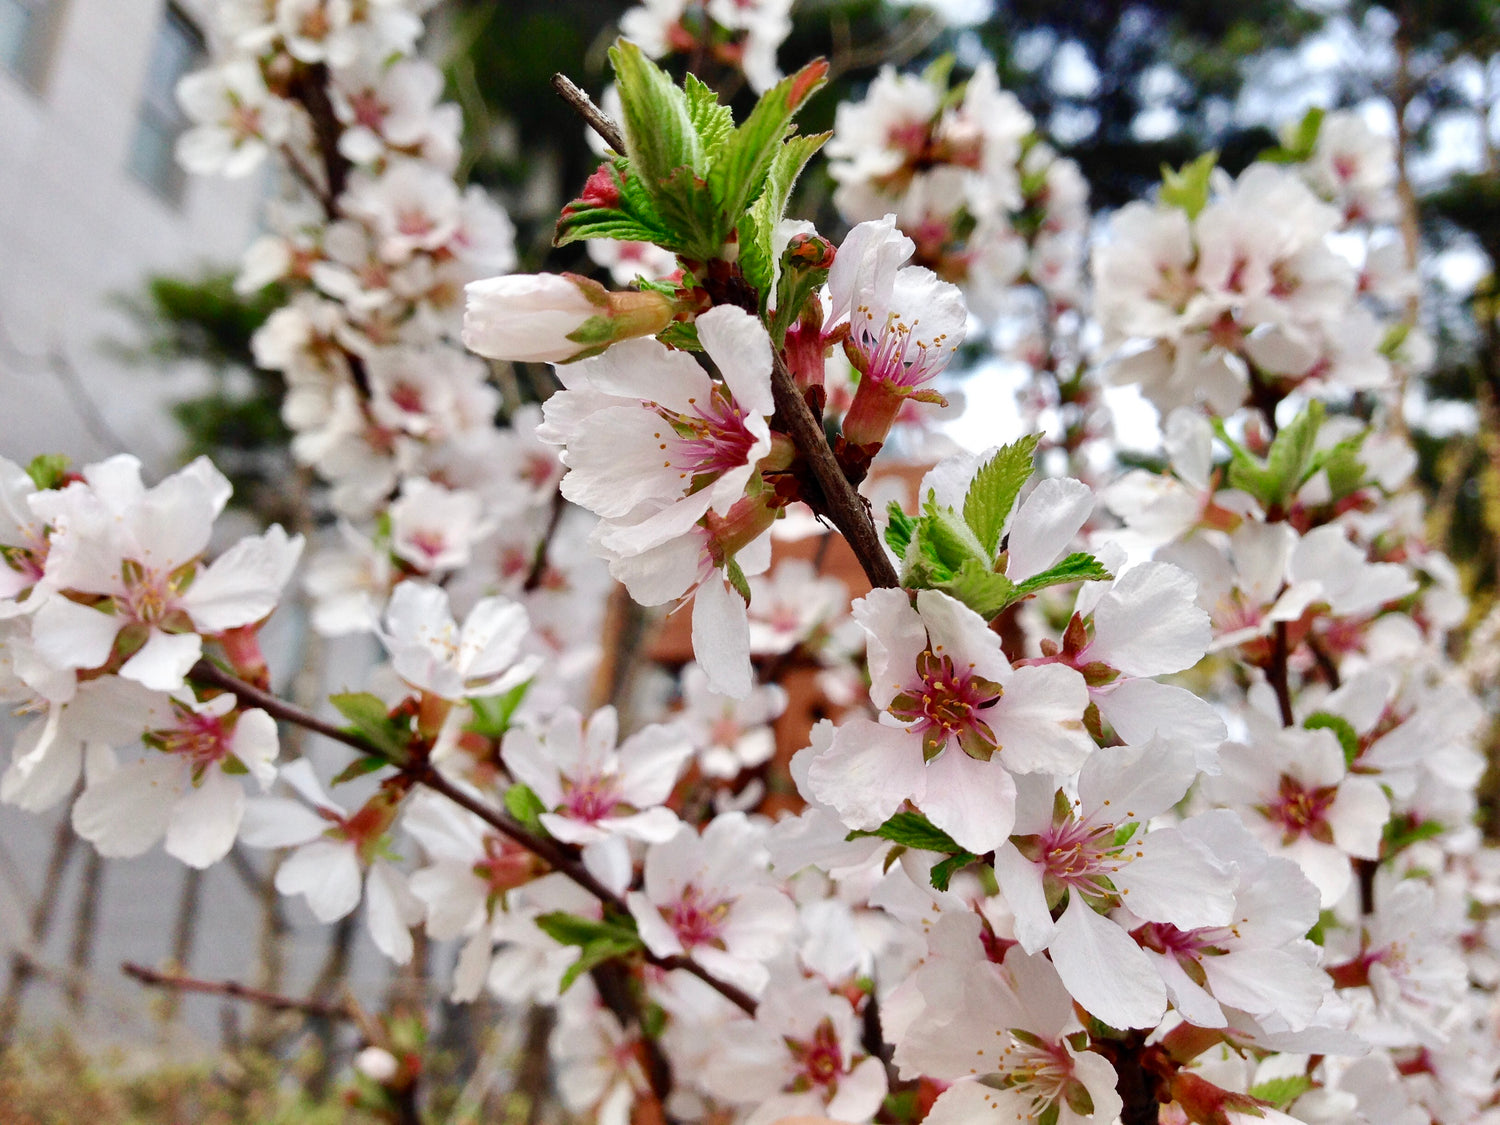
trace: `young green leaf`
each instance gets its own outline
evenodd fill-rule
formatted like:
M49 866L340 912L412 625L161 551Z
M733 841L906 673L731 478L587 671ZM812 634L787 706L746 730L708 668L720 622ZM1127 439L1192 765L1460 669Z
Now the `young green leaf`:
M704 169L704 150L690 113L686 94L631 41L619 38L609 51L621 100L626 153L648 192L660 206L662 186L680 167L701 173Z
M964 851L948 834L934 825L919 812L903 811L896 813L876 829L851 831L847 838L851 840L866 837L876 837L909 847L947 853L956 853Z
M740 215L761 192L773 162L785 139L793 117L810 96L824 84L828 68L826 60L815 60L764 93L747 118L713 155L712 166L708 174L709 191L723 218L725 235L737 225Z
M978 469L970 483L963 502L963 518L993 561L1005 522L1009 517L1020 491L1032 473L1036 450L1041 434L1032 434L1000 449Z
M1311 730L1326 729L1332 731L1340 744L1347 764L1351 765L1359 754L1360 744L1359 736L1351 723L1341 716L1325 711L1318 711L1308 716L1303 722L1304 729Z
M523 783L515 783L506 790L503 799L505 808L515 820L535 832L544 832L540 822L540 815L548 810L534 791Z
M472 715L466 729L490 739L498 740L508 732L511 719L522 701L530 685L529 680L502 694L493 696L471 697L469 701Z
M690 72L685 75L684 88L689 118L701 142L704 153L713 153L734 131L733 113L729 106L720 104L716 92Z
M977 559L965 559L951 578L934 584L939 589L963 603L988 621L1022 596L1015 584Z
M1210 194L1210 176L1217 163L1218 152L1210 150L1176 171L1164 164L1161 168L1162 182L1158 198L1164 204L1181 208L1190 220L1196 218L1206 205Z
M70 460L65 454L40 454L29 462L25 471L38 490L45 490L60 488L69 468Z
M884 535L886 543L899 558L904 558L916 528L916 521L904 513L897 502L891 501L887 508L887 524Z
M1024 580L1017 586L1018 600L1050 586L1085 581L1107 581L1113 577L1093 555L1080 552L1069 555L1052 567Z
M410 733L390 718L386 705L379 697L369 693L342 693L330 696L329 701L350 723L354 731L380 750L392 764L401 765L407 760Z

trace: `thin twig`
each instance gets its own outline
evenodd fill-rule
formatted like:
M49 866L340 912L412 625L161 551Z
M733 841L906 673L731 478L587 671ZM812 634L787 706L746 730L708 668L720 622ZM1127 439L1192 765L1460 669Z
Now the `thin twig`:
M399 768L416 782L444 796L534 854L606 905L621 913L629 913L625 900L598 881L580 861L552 840L534 834L504 812L489 805L454 785L429 763L420 760ZM273 717L321 734L368 756L386 757L379 749L351 731L341 729L265 691L236 678L204 658L191 669L188 678L232 693L242 706L261 708ZM680 955L663 957L644 951L646 962L667 970L682 969L699 978L749 1014L755 1012L756 1000L735 985L719 980L690 958Z
M1289 645L1288 624L1282 620L1274 624L1273 642L1268 672L1268 676L1276 695L1283 727L1289 728L1296 725L1289 684Z
M554 73L552 80L552 87L617 154L625 154L625 143L622 135L615 124L590 98L585 92L562 73Z
M873 586L897 588L900 582L881 542L865 501L850 483L828 443L822 427L799 392L780 352L773 349L772 389L778 416L783 420L798 451L808 464L821 491L827 516L844 536Z
M278 1011L292 1011L320 1019L344 1021L357 1021L357 1014L347 1002L332 1003L311 999L290 997L250 987L235 981L211 981L173 973L164 973L133 962L123 962L121 968L122 972L145 985L170 989L177 991L214 995L242 1000Z

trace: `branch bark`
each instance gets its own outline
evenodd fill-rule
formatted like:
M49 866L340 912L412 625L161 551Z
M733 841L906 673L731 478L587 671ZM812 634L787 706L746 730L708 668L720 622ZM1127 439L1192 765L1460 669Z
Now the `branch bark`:
M415 761L399 768L416 782L439 793L540 858L606 905L623 914L629 914L628 906L622 898L598 881L580 861L556 842L535 834L504 812L489 805L453 784L426 761ZM380 750L354 733L339 728L263 690L233 676L205 658L190 670L189 679L230 692L242 706L259 708L276 718L328 737L364 755L385 758ZM680 955L662 957L644 950L646 962L667 970L682 969L699 978L744 1011L753 1015L757 1005L755 998L736 986L718 979L691 958Z

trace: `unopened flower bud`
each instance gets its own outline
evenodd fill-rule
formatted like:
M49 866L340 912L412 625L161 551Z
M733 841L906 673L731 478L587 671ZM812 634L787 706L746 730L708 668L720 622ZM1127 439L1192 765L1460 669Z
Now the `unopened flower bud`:
M597 282L574 274L515 274L472 282L466 288L467 299L463 332L464 344L477 354L498 360L563 363L597 353L619 340L654 334L669 325L675 311L669 298L655 292L610 292Z

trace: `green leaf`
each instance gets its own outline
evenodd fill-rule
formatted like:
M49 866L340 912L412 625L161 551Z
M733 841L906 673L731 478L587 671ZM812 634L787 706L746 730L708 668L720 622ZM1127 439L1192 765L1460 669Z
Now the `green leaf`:
M1089 581L1105 581L1113 577L1093 555L1080 552L1071 554L1052 567L1022 581L1017 587L1019 597L1026 597L1046 587L1074 582Z
M1307 475L1312 476L1321 470L1326 473L1332 499L1336 501L1343 499L1364 486L1367 474L1366 467L1359 457L1369 430L1360 433L1340 441L1330 448L1314 455Z
M562 945L583 945L599 939L638 940L635 924L629 916L608 918L597 920L558 911L539 915L536 920L538 927Z
M825 60L817 60L781 81L761 96L747 118L713 155L712 166L708 174L709 191L722 217L724 234L735 228L742 213L761 193L774 160L787 136L793 117L811 95L825 83L828 66Z
M352 729L384 754L391 764L400 765L407 761L410 731L403 728L390 718L386 705L379 697L369 693L342 693L329 696L329 702L350 722Z
M1327 729L1333 732L1342 749L1347 765L1352 764L1359 754L1360 746L1359 736L1350 722L1343 717L1327 711L1318 711L1306 717L1302 724L1304 729L1311 730Z
M937 505L935 492L930 491L923 505L922 521L924 536L936 549L939 557L951 571L956 572L966 560L972 559L985 564L991 563L991 557L966 523L953 508Z
M698 352L703 350L694 325L686 321L675 321L655 337L668 346L682 350Z
M876 837L909 847L947 853L958 853L964 851L948 834L935 826L919 812L903 811L895 814L879 827L873 830L857 830L849 833L847 839Z
M884 535L887 545L897 554L898 558L904 558L917 525L916 520L905 514L897 502L891 501L887 508L887 524Z
M731 558L726 560L725 569L726 577L730 585L740 596L748 607L751 601L751 590L744 572L735 559Z
M1016 585L1005 576L996 572L977 559L965 559L952 578L934 584L937 588L962 602L988 621L1021 596Z
M1196 218L1206 205L1210 191L1210 176L1217 163L1218 152L1210 150L1176 171L1164 164L1161 168L1162 182L1158 198L1164 204L1178 207L1185 211L1190 220Z
M1288 1109L1293 1101L1313 1088L1313 1081L1309 1076L1297 1074L1274 1078L1257 1084L1248 1091L1250 1096L1271 1104L1275 1108L1284 1111Z
M1321 401L1313 400L1293 421L1278 432L1269 449L1266 462L1267 471L1280 490L1276 502L1285 504L1308 476L1317 436L1325 416L1325 409Z
M35 457L28 464L25 471L38 490L60 489L68 471L70 460L65 454L43 454Z
M646 189L659 204L663 184L679 169L685 167L696 172L704 171L704 150L690 113L687 95L673 83L670 77L629 40L617 39L609 51L622 104L623 127L626 155L641 178Z
M979 857L966 851L962 851L934 865L930 872L930 881L932 886L939 891L947 891L954 874L978 861Z
M760 292L762 314L768 309L770 292L775 279L774 234L784 215L791 190L807 163L832 134L824 133L805 137L794 136L778 147L774 156L762 190L739 225L740 266L746 280ZM778 292L777 319L773 331L778 342L782 340L801 304L795 295ZM782 282L788 284L787 275L783 273Z
M390 765L388 761L378 755L363 755L353 761L344 769L331 779L329 787L336 787Z
M1301 163L1309 160L1315 150L1325 112L1323 108L1315 106L1309 109L1285 144L1261 154L1258 159L1265 162L1286 164Z
M649 226L622 211L608 208L588 208L564 213L558 223L553 244L560 246L585 239L607 239L656 243L673 241L672 233L657 225Z
M584 973L605 962L618 957L627 956L643 948L633 922L629 918L597 921L562 912L542 914L536 920L537 926L560 944L580 946L580 958L570 966L561 979L560 988L564 992Z
M701 142L705 153L713 153L734 130L733 114L729 106L720 104L715 91L690 72L685 75L684 88L689 118Z
M970 483L963 502L963 513L965 521L993 561L1004 525L1010 515L1020 491L1033 471L1036 450L1041 434L1032 434L1000 449L978 469Z
M515 783L506 790L503 800L506 809L514 819L535 832L544 832L539 818L542 813L548 810L534 791L528 786L522 783Z
M498 740L508 732L513 716L531 685L531 681L527 681L500 695L475 697L469 699L472 715L466 729L488 738Z
M1263 462L1229 436L1221 421L1214 420L1215 433L1231 451L1228 480L1230 487L1247 492L1268 508L1285 505L1315 469L1314 446L1325 415L1323 403L1314 401L1290 423L1278 432Z

